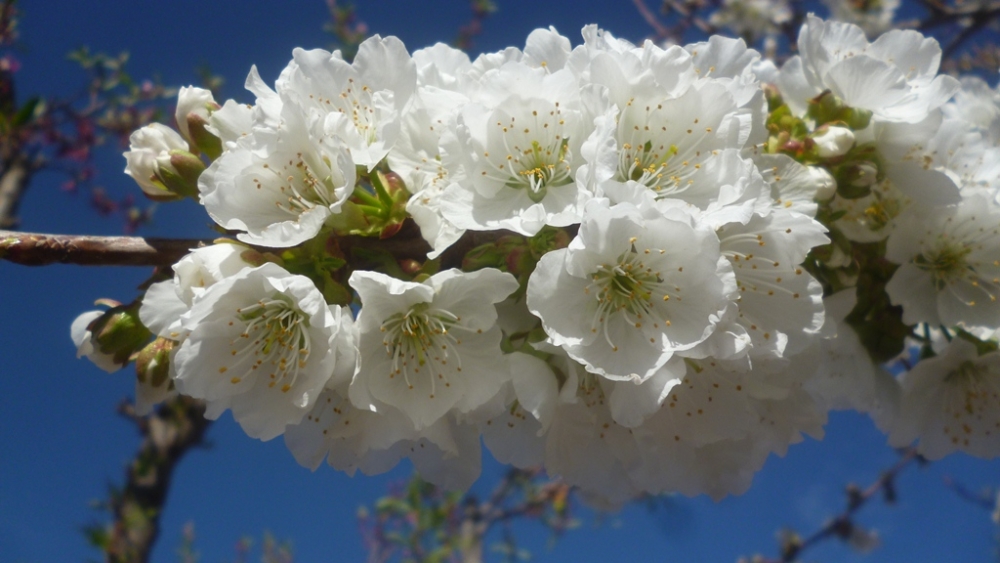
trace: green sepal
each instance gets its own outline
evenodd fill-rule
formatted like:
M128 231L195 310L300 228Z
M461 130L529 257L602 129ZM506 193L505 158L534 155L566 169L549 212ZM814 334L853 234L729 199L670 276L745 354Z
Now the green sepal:
M808 102L807 116L815 121L818 126L839 121L855 131L866 128L870 123L872 112L868 110L857 108L853 108L847 105L829 90L828 89Z
M218 158L222 153L222 144L221 140L206 129L207 123L204 117L195 113L192 113L187 116L188 129L191 137L188 141L193 144L195 149L203 153L212 161Z
M122 365L127 364L133 354L145 345L151 336L150 331L141 323L138 313L142 300L137 300L127 305L120 305L109 309L88 325L88 329L92 334L92 342L96 350L103 354L111 356L116 363Z
M161 387L169 381L170 369L170 356L177 343L166 338L158 337L137 353L135 360L137 378L140 382L152 387Z

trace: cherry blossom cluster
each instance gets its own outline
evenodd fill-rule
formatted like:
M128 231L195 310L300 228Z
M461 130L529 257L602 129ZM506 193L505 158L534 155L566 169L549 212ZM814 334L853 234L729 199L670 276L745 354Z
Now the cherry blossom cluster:
M454 490L468 488L480 472L482 442L499 461L521 467L541 465L602 503L617 504L642 493L739 494L772 453L782 455L805 434L820 438L829 409L850 408L869 413L895 446L914 443L930 458L961 450L984 458L1000 455L1000 353L993 335L1000 326L1000 147L1000 95L981 82L939 76L939 44L913 31L890 31L870 43L860 27L810 18L800 32L797 55L779 68L740 41L717 36L688 46L635 45L589 25L577 46L551 28L533 31L524 45L475 58L442 44L410 53L397 38L371 37L350 63L336 52L297 49L272 88L252 70L245 84L256 100L219 104L204 89L181 89L175 130L159 124L134 133L126 170L153 199L196 198L228 238L192 251L133 303L82 315L71 330L79 351L109 370L136 359L139 408L146 410L173 392L203 399L213 420L228 410L249 436L267 441L280 435L301 465L379 474L408 457L426 480ZM414 261L371 246L344 248L347 238L390 241L416 229L427 244L427 258ZM883 367L917 347L923 359L897 378Z

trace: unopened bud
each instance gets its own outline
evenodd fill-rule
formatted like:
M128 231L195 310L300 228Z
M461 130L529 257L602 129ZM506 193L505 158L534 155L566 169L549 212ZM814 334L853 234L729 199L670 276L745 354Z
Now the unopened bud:
M765 83L761 86L768 104L769 113L773 111L784 104L784 101L779 90L774 84Z
M71 325L71 338L77 348L77 358L86 357L98 367L110 373L116 371L124 365L117 362L112 355L102 353L94 347L93 334L90 328L91 324L102 316L104 312L95 310L86 312L78 316Z
M177 342L165 338L159 337L142 349L136 357L136 368L137 378L140 383L153 387L166 387L169 378L170 368L170 357Z
M390 223L384 226L379 232L379 239L384 240L390 238L394 236L401 230L403 223L401 222L396 222L394 223Z
M181 172L176 169L171 161L173 151L188 152L188 143L177 132L161 124L153 123L134 132L130 138L130 150L124 153L127 163L125 172L137 182L144 193L152 199L159 201L173 200L188 194L180 192L191 191L182 183L180 191L167 185L165 178L181 178ZM197 193L196 185L193 193Z
M388 193L394 197L401 192L406 191L406 186L401 176L394 172L390 171L383 174L381 178ZM406 194L407 200L409 197L408 191Z
M138 415L144 416L150 413L156 405L176 393L170 377L170 358L177 343L171 340L163 338L158 338L139 352L136 358L136 399L135 410Z
M422 266L418 261L411 259L403 259L399 261L399 265L403 272L409 275L413 275L417 274L420 270Z
M192 113L187 117L187 123L190 136L189 143L205 154L210 160L214 160L220 156L223 148L221 139L208 130L209 122L202 116Z
M814 200L819 201L825 201L830 199L836 194L837 188L837 184L835 179L826 169L816 166L809 166L807 168L813 184L816 188L814 196Z
M523 245L513 247L505 257L505 262L507 271L516 276L531 270L534 268L535 260L533 260L528 248Z
M340 212L331 216L328 220L327 224L333 226L334 232L341 235L367 233L371 227L371 224L360 206L352 201L348 200L343 205Z
M841 166L837 171L837 194L841 197L847 199L858 199L868 196L878 181L878 170L873 163L863 161Z
M815 143L817 154L820 158L833 158L841 156L847 153L854 145L855 140L853 132L849 129L837 126L826 126L820 128L812 138Z
M139 301L128 305L119 305L105 311L93 311L80 315L71 325L71 337L77 347L77 357L85 356L98 366L109 372L115 371L129 362L133 353L147 342L151 334L138 317Z
M142 323L139 317L140 302L136 301L131 304L118 306L108 310L90 326L97 346L102 352L115 355L116 359L123 364L127 362L131 355L143 345L151 335L149 331Z
M178 99L175 116L181 135L193 144L198 144L195 139L194 133L191 129L190 124L193 117L203 123L207 123L208 119L213 112L221 108L215 100L211 91L196 87L181 87L178 92Z
M462 263L462 269L466 271L474 271L489 267L498 268L505 263L506 253L498 247L498 243L486 243L467 252Z
M165 155L160 155L157 159L159 166L158 175L165 186L172 192L182 196L191 197L198 197L197 183L201 173L205 170L205 165L199 157L185 150L173 150Z

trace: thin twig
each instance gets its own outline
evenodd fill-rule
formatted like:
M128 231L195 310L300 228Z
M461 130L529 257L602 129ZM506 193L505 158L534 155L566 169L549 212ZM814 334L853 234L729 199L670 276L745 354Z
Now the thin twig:
M669 37L669 29L663 24L659 20L646 4L644 0L632 0L640 14L648 24L653 28L656 33L656 37L657 41L661 41Z
M854 515L874 497L881 492L889 499L894 498L895 494L894 483L896 478L901 471L914 462L922 459L915 448L908 448L902 452L899 460L887 470L883 472L879 478L864 490L859 490L854 487L848 487L848 504L846 509L826 523L823 527L803 539L793 538L782 546L782 554L779 559L761 558L753 559L759 563L792 563L806 549L829 538L836 537L846 538L854 527L853 520Z

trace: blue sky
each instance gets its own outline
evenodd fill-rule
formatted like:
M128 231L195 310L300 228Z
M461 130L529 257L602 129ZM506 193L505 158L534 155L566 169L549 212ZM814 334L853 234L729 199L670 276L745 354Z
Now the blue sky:
M0 262L0 415L0 562L53 562L95 560L99 554L86 545L80 527L101 517L87 503L102 498L109 483L119 483L138 439L132 426L113 413L118 401L132 393L132 370L109 375L76 358L68 335L71 320L102 296L128 301L149 271L61 266L33 269ZM131 51L130 69L137 78L157 73L166 84L193 83L195 66L206 63L226 78L225 96L251 102L240 86L252 63L266 80L273 81L295 47L328 46L329 39L320 28L326 17L324 2L237 1L107 2L94 3L38 0L25 4L19 95L65 93L81 85L82 76L64 54L86 43L93 51ZM670 509L651 512L638 505L606 518L582 510L583 530L572 531L550 549L537 526L522 526L523 545L540 561L728 561L757 552L775 556L775 532L786 525L807 533L843 507L843 486L849 482L868 484L897 457L866 418L845 412L832 416L826 440L793 446L785 459L771 459L746 495L717 503L705 498L669 500ZM259 536L265 530L293 541L298 561L360 561L365 557L354 516L359 505L369 504L408 475L408 466L377 478L349 477L324 467L313 473L297 465L280 439L264 444L246 437L227 414L210 431L211 448L193 452L177 469L154 562L173 562L184 522L194 522L204 563L234 559L233 545L244 535ZM1000 484L1000 461L987 462L960 455L905 473L898 483L900 503L892 508L874 502L858 520L881 531L883 545L877 553L862 557L833 542L807 554L808 561L996 561L993 527L985 511L964 501L942 485L947 474L972 489ZM477 48L488 50L521 44L531 28L552 25L575 40L582 25L595 22L620 36L638 39L648 31L630 2L499 0L500 12L488 21ZM411 50L439 41L449 41L469 13L461 0L361 1L360 14L376 33L400 36ZM84 196L59 192L60 176L45 173L36 178L22 206L23 229L41 232L119 234L121 225L92 213ZM153 223L141 233L148 236L209 236L208 218L196 204L160 205ZM118 196L139 190L121 171L125 164L116 146L101 154L97 181ZM488 490L503 468L488 460L476 489Z

